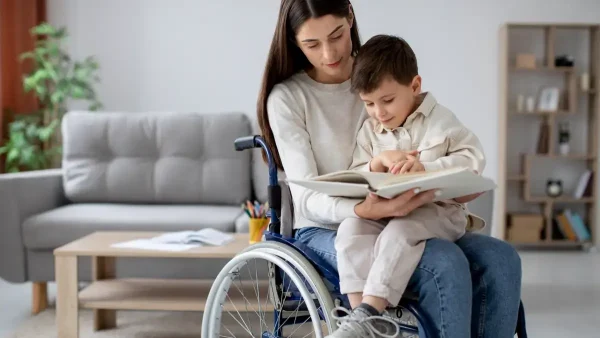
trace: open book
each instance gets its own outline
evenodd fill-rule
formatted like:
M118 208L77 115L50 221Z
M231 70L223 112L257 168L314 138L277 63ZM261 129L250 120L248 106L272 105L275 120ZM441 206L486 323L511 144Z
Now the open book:
M153 242L167 244L194 244L218 246L227 244L233 241L233 236L215 229L209 228L205 228L200 230L194 231L193 230L172 232L165 233L151 239Z
M355 198L361 198L367 196L370 191L384 198L391 198L412 189L418 188L422 191L434 189L441 189L441 195L435 200L445 200L495 189L496 185L491 179L477 174L467 168L453 168L436 171L401 174L396 174L348 170L340 171L307 179L288 179L289 183L297 185L332 196Z

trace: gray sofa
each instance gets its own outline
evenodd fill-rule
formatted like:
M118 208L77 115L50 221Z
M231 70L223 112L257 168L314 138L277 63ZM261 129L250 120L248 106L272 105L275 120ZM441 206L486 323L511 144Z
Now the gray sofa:
M54 280L53 249L98 230L137 230L176 231L210 227L231 232L247 232L247 219L239 206L247 199L267 200L267 168L262 162L259 151L235 152L233 145L235 138L255 133L252 122L242 113L203 114L189 113L130 113L73 111L65 116L62 126L64 144L62 169L0 175L0 278L15 283L34 282L37 290ZM125 258L117 261L117 275L165 278L208 278L216 276L226 261L217 259L207 260L143 259ZM491 222L491 194L487 194L471 204L469 209ZM83 281L89 280L92 271L89 259L79 260L79 278Z

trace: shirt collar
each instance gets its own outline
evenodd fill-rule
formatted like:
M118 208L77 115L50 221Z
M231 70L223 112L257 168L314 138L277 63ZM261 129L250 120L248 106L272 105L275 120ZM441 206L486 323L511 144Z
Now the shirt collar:
M421 94L425 96L422 102L413 113L408 116L404 124L410 123L418 114L423 114L426 118L436 106L437 102L435 98L430 92ZM374 127L374 132L379 133L383 133L384 131L393 132L396 128L391 129L389 128L385 128L378 120Z

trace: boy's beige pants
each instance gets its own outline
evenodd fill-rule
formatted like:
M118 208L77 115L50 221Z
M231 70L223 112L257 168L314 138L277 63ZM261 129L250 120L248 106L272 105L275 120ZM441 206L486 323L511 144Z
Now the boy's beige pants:
M393 306L398 304L414 271L419 263L425 247L425 240L432 238L438 238L454 241L458 240L465 232L468 220L467 213L462 205L439 202L425 205L412 211L408 216L395 218L388 221L373 221L356 218L348 218L340 224L335 242L340 280L340 290L342 294L360 293L364 296L375 296L385 299Z

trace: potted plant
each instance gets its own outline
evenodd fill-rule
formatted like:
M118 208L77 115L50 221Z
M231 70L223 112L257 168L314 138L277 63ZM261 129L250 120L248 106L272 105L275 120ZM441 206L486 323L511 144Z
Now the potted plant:
M6 155L5 172L14 172L26 170L36 170L45 169L56 165L58 155L61 153L61 142L59 132L59 128L63 115L68 111L68 104L78 100L88 104L88 109L94 111L102 107L92 86L100 80L96 74L99 67L98 62L92 57L88 57L81 61L74 61L61 45L68 35L65 28L55 28L46 22L32 28L31 33L37 38L35 48L21 55L21 60L30 59L34 62L32 72L23 76L23 88L25 92L31 92L35 95L40 107L38 111L14 114L12 121L8 126L8 138L0 149L0 155Z

